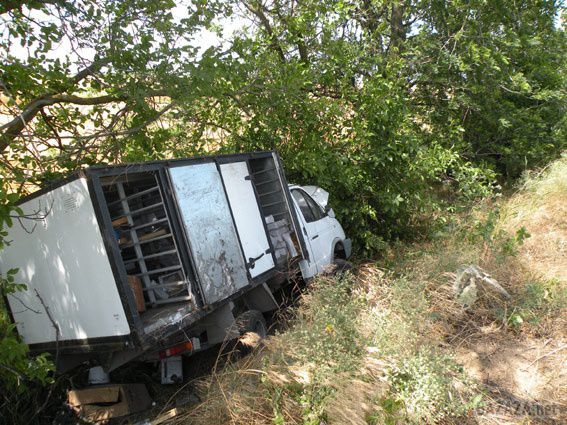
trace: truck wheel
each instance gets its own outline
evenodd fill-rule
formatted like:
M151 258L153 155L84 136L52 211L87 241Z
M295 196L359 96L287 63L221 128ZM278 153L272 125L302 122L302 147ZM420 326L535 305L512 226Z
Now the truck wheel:
M333 266L331 272L332 275L341 275L347 272L348 271L353 269L353 267L352 263L340 258L335 258L333 261Z
M237 358L250 354L254 348L258 346L261 341L267 337L267 326L263 315L260 311L254 310L249 310L238 316L236 320L236 324L241 337L238 340L234 350L233 351L233 355Z
M260 311L254 310L249 310L239 315L236 320L236 324L238 328L240 335L243 335L249 332L255 333L262 339L267 338L267 327L265 319L263 315Z

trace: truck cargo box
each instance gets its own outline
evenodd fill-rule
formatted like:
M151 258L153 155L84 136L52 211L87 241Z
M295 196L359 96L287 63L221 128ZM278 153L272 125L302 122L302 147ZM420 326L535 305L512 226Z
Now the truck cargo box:
M25 214L41 213L45 219L11 227L7 238L13 242L0 252L0 266L4 272L11 268L19 268L16 280L27 285L27 290L8 296L9 308L21 336L33 351L58 349L62 352L95 351L142 350L164 343L171 336L190 326L233 298L284 273L290 261L299 261L307 255L303 238L278 157L274 151L245 154L206 157L114 166L90 167L53 186L22 199L19 205Z

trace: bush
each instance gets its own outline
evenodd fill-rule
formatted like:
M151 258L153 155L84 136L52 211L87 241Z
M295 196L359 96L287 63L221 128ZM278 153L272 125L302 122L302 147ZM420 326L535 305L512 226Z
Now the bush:
M478 407L481 399L480 394L471 396L475 390L475 385L465 374L462 367L458 366L452 358L443 353L426 348L420 350L411 356L400 360L390 371L388 377L392 387L388 396L380 401L386 418L392 418L392 416L402 416L411 423L437 422L448 417L457 417L465 414L471 409ZM386 406L396 406L396 409L387 410Z

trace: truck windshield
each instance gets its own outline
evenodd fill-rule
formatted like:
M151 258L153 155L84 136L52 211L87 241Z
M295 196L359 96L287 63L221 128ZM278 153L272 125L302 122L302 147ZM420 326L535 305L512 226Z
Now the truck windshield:
M299 207L303 216L308 223L313 222L319 220L323 217L323 213L318 205L306 194L302 191L298 189L293 189L291 192Z

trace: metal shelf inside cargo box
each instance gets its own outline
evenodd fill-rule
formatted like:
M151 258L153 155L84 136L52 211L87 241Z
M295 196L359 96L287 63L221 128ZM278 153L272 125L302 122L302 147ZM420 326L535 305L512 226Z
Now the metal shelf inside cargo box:
M263 157L259 158L250 159L249 163L253 185L258 196L259 206L270 235L276 254L276 261L281 265L286 265L288 260L288 251L281 235L295 233L293 226L293 221L290 215L290 206L283 190L283 183L277 163L273 157ZM299 245L295 243L296 252L299 252ZM288 240L293 241L293 237Z
M172 231L172 227L157 178L154 173L139 173L127 179L109 179L103 183L103 189L115 232L118 245L121 251L123 263L130 280L136 285L140 282L141 288L138 292L133 288L136 297L142 297L146 308L153 309L163 305L191 300L191 293Z

